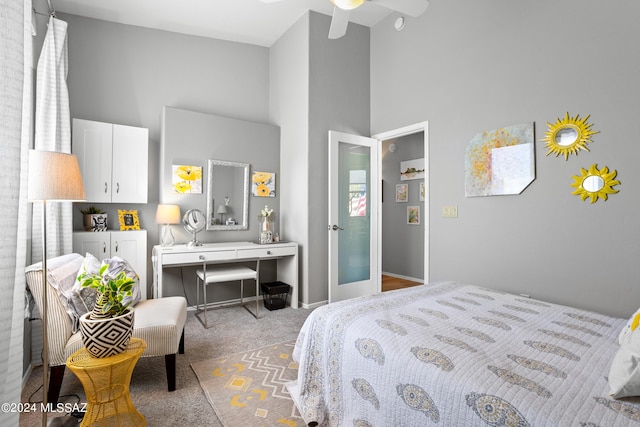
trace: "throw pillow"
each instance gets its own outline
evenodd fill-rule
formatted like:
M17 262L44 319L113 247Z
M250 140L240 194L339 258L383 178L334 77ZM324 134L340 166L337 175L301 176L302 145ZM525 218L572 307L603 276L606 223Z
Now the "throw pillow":
M638 309L631 317L627 322L625 326L621 331L618 337L618 343L621 345L628 341L632 333L637 327L640 323L640 309Z
M133 278L135 282L132 292L134 296L125 298L125 301L132 300L132 307L139 302L141 298L141 293L139 287L139 278L137 274L127 261L119 257L114 257L110 259L106 259L101 262L95 257L88 252L80 269L77 274L78 276L84 272L92 275L98 274L102 265L108 264L109 266L105 273L113 277L123 271L127 276ZM97 294L95 289L81 287L80 281L76 279L72 291L69 296L69 306L73 309L70 315L72 319L74 333L79 330L79 320L81 316L93 310Z
M610 395L615 398L619 398L629 396L640 396L640 329L637 329L630 334L628 338L618 351L614 357L611 365L608 378L610 387Z

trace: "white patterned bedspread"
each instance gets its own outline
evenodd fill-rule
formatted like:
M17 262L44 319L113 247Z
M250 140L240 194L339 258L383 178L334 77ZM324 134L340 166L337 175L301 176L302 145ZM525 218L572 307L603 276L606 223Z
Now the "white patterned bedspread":
M345 301L321 307L311 313L300 332L293 356L299 364L298 379L287 386L306 423L330 426L486 426L577 426L600 427L640 425L640 399L610 399L607 378L611 362L618 348L617 336L627 320L485 289L448 282L432 284Z

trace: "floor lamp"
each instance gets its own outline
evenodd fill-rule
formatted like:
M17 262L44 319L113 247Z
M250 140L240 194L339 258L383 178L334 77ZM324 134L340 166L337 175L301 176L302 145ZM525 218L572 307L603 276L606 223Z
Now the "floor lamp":
M29 150L28 201L33 202L42 202L42 280L43 284L42 297L43 359L43 397L44 409L47 408L47 403L49 361L48 349L47 290L47 255L46 222L46 207L47 201L80 201L85 200L85 194L77 158L73 155L64 153L47 151ZM47 410L42 410L42 423L43 427L47 425Z

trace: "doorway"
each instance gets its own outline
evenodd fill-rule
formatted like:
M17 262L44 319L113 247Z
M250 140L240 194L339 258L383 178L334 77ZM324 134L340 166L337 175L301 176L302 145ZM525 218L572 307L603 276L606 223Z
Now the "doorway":
M428 121L427 121L372 136L378 141L380 157L379 171L381 179L380 192L378 242L379 287L378 292L416 285L429 282L429 150ZM424 178L408 179L401 179L401 162L415 160L423 158ZM402 191L406 190L406 197L396 198L396 185ZM390 170L383 170L383 164L387 167L392 165ZM417 214L417 218L411 217L412 213Z

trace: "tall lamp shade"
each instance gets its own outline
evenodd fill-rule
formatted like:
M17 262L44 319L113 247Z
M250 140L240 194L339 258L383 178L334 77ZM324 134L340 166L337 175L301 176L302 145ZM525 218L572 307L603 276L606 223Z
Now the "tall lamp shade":
M174 244L175 240L170 227L168 226L171 224L179 224L181 218L179 205L165 205L161 204L157 206L156 217L156 223L160 224L164 224L164 227L161 239L161 244L164 246L170 246Z
M49 364L48 346L47 293L47 255L46 232L46 201L81 201L86 199L78 161L76 156L64 153L47 151L29 150L29 171L27 196L30 202L42 202L42 239L43 243L42 264L42 317L43 339L43 402L46 407L48 402ZM47 412L42 410L42 424L46 427L47 419Z

